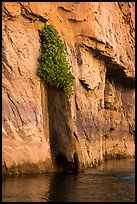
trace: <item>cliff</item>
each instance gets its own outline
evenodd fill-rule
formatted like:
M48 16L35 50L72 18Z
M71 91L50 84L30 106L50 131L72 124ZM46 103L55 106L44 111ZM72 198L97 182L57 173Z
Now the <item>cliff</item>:
M37 173L58 170L62 168L67 168L70 170L73 168L80 169L94 166L106 159L119 158L129 158L135 156L135 100L135 2L18 2L3 2L2 5L2 116L2 166L3 174ZM64 92L51 86L46 86L37 76L36 71L39 66L38 59L40 55L40 41L38 31L44 27L45 23L52 24L58 31L67 48L68 56L68 60L72 68L72 72L75 77L73 88L74 93L71 99L67 100Z

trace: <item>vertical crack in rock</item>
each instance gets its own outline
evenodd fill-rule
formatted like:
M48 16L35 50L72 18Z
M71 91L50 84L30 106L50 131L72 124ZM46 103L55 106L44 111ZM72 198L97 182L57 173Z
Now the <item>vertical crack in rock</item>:
M77 60L78 66L81 66L83 64L82 57L80 49L81 45L77 43L75 43L76 56Z
M67 97L63 91L52 86L48 85L47 89L48 101L49 122L50 145L51 149L51 156L53 161L53 165L55 169L55 171L73 171L73 167L76 171L76 166L78 166L77 162L76 155L74 156L75 151L73 141L72 142L73 132L71 122L71 117L70 102L69 102Z
M22 124L23 126L25 124L23 119L22 118L20 113L17 107L17 106L11 98L8 92L7 95L9 99L15 108L17 112L19 117Z
M75 138L76 138L77 142L78 140L79 142L77 134L75 132L73 133Z

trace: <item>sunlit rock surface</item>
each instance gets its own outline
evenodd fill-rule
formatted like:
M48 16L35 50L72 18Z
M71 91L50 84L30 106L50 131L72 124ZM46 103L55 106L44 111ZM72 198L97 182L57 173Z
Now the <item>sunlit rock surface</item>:
M135 2L19 2L3 2L2 5L2 118L2 156L3 174L37 173L58 170L60 165L56 159L58 155L63 155L68 163L66 165L69 170L75 166L76 160L80 169L87 167L91 167L96 165L105 159L135 157L135 146L135 104L134 100L135 96ZM75 77L74 86L73 84L74 93L70 101L67 101L64 94L59 90L44 85L36 75L36 71L39 65L37 60L40 55L40 41L38 31L44 27L45 23L53 24L58 31L67 48L68 56L68 60L72 68L72 72Z

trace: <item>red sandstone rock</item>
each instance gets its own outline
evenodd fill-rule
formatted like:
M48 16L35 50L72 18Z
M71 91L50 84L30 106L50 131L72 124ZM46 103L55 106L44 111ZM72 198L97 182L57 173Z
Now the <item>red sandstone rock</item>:
M59 153L65 155L69 162L73 161L75 151L78 155L80 168L97 165L101 160L109 158L132 157L135 155L134 149L135 115L134 95L135 71L135 7L134 2L28 2L3 2L2 7L2 60L3 64L2 83L2 129L3 133L2 138L3 173L18 173L44 172L53 170L54 160ZM57 98L62 95L54 90L50 95L52 89L44 87L37 76L36 71L39 65L37 60L40 54L40 46L38 30L43 28L45 22L53 24L60 34L67 47L69 61L74 75L75 75L74 94L69 104L63 100L61 105L59 99L54 101L54 94ZM54 140L50 148L51 136ZM57 137L52 135L53 132L57 132ZM56 148L52 147L57 144ZM59 119L59 114L62 119Z

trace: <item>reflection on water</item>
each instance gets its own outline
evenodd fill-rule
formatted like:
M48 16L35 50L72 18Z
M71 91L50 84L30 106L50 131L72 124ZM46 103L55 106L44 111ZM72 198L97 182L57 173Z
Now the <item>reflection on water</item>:
M11 202L9 201L18 202L65 202L71 201L74 202L80 201L78 202L135 202L135 159L126 159L124 160L114 160L106 162L94 169L89 168L84 171L77 174L54 174L31 175L26 175L15 177L4 177L2 184L2 190L3 202Z

